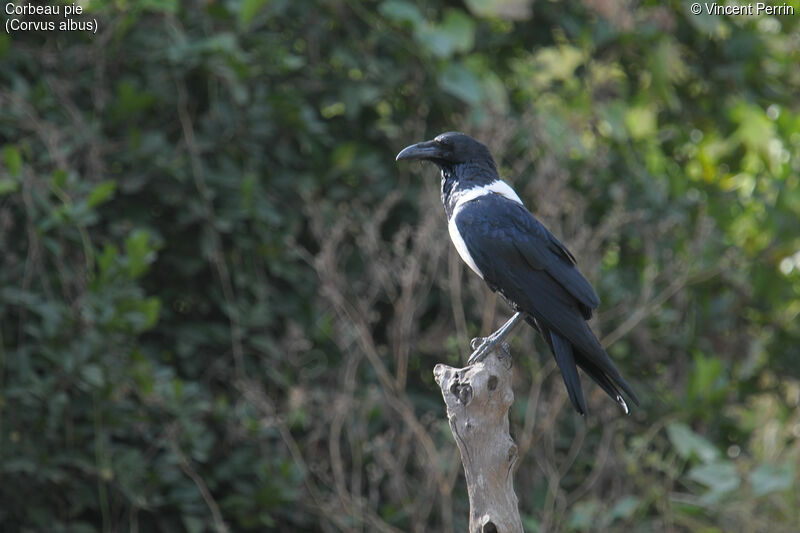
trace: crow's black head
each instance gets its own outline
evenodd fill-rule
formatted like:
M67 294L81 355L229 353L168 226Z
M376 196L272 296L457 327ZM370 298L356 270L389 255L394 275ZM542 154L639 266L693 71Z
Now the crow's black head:
M441 168L448 167L463 163L473 162L481 164L489 163L490 167L495 168L495 163L489 150L485 145L462 133L456 132L445 132L430 141L421 142L407 147L397 155L396 160L414 159L427 160L436 164Z

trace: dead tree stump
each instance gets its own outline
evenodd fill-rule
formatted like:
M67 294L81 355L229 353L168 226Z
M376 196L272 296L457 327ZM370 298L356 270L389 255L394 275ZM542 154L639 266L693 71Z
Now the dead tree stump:
M470 505L469 533L519 533L523 531L518 508L518 500L513 488L514 467L518 457L518 449L509 433L508 410L514 399L512 387L512 361L507 344L502 343L502 347L494 350L481 362L459 369L440 364L434 368L434 376L441 389L447 409L449 424L459 449L465 473Z

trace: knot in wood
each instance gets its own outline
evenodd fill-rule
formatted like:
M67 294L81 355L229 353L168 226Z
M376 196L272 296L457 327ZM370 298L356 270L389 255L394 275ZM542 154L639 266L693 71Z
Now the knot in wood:
M459 381L455 380L450 388L450 392L458 398L460 403L467 406L472 399L473 395L473 390L471 384L461 384Z

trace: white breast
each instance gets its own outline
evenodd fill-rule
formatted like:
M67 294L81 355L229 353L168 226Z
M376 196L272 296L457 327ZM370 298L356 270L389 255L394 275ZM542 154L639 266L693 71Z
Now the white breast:
M483 279L483 275L470 254L464 241L455 223L456 213L450 219L448 223L448 228L451 239L457 251L464 262L477 274Z
M448 222L448 228L451 239L463 261L477 274L483 279L483 275L470 254L466 245L456 225L455 221L459 211L465 204L482 196L489 194L498 194L510 200L522 205L522 201L513 189L505 182L501 180L496 180L490 184L470 189L463 192L457 197L456 203L452 214Z

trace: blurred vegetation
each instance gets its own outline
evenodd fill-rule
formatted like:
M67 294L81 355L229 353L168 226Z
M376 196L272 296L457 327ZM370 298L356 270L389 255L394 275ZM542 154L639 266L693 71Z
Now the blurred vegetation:
M0 32L0 480L0 528L4 531L464 531L469 517L461 467L431 370L437 362L460 363L472 336L489 333L510 311L465 270L448 241L433 167L394 164L398 149L446 130L461 129L490 144L505 175L535 214L569 245L604 302L593 326L644 402L627 418L592 384L586 383L590 416L575 416L546 347L529 331L517 335L512 345L518 376L510 426L522 452L516 486L528 531L796 531L800 518L800 182L800 4L788 16L692 16L687 2L476 0L460 2L262 0L129 2L97 0L83 14L99 20L99 32Z

